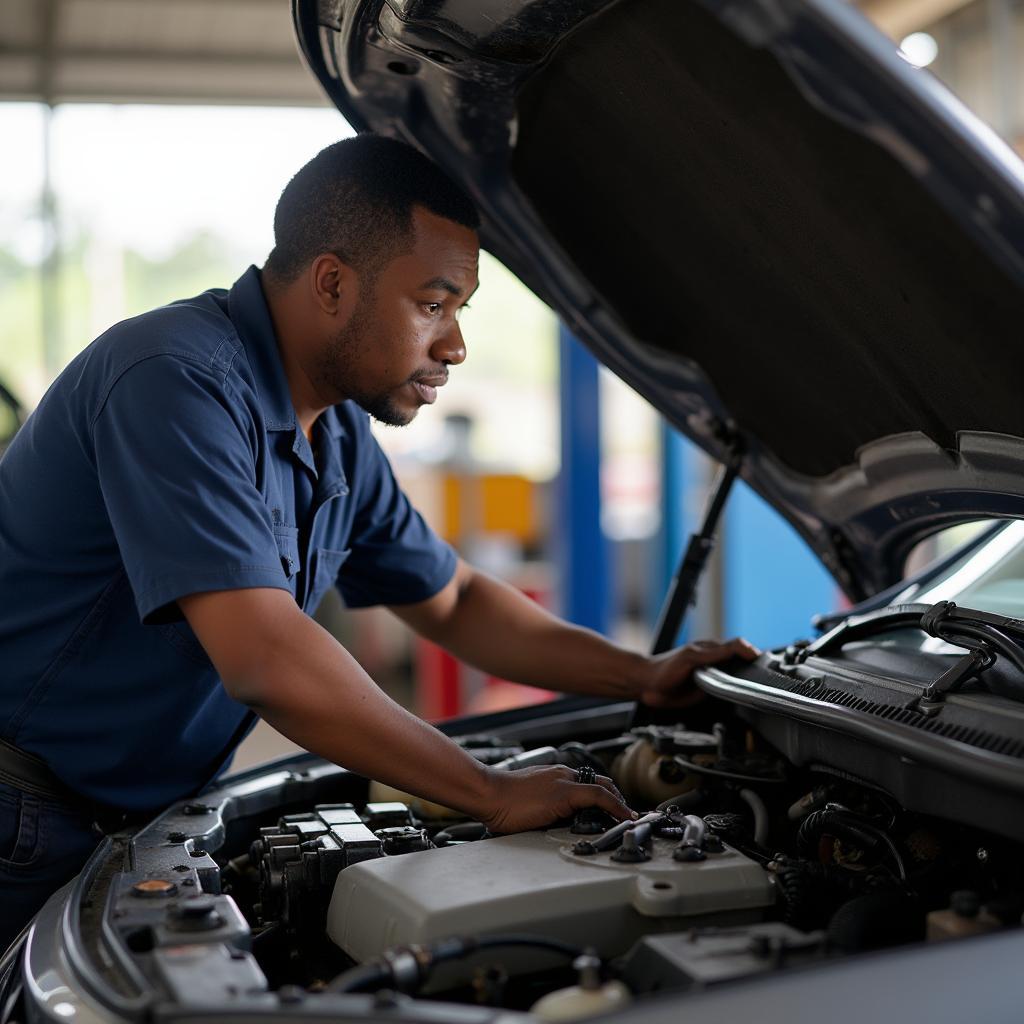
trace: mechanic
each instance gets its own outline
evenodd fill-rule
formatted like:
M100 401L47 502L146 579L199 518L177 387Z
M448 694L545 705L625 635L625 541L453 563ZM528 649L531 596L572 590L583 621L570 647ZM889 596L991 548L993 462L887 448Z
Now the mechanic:
M396 141L365 135L331 145L297 173L279 199L274 219L275 245L262 271L251 266L229 291L213 290L122 322L102 335L63 370L0 462L0 659L0 949L52 892L77 872L98 841L97 821L114 828L200 790L219 774L258 715L301 746L351 770L460 810L500 833L542 826L583 806L597 806L621 819L631 813L608 778L583 785L563 766L496 773L387 697L336 640L309 616L332 584L350 607L386 605L411 628L489 674L569 692L668 704L687 701L686 684L694 666L755 653L744 641L690 645L656 658L632 653L548 613L511 587L470 567L431 532L403 494L369 428L368 417L396 426L410 422L467 356L458 317L477 285L478 215L469 196L417 150Z

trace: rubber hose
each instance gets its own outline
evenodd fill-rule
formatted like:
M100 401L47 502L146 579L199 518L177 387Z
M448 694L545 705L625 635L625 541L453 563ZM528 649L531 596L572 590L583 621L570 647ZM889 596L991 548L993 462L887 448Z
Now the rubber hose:
M561 754L570 755L570 760L574 759L592 768L599 774L604 775L608 774L608 766L588 749L585 745L578 741L571 741L561 745L558 749ZM570 763L570 767L575 766Z
M372 963L357 966L337 976L324 988L324 992L337 993L348 993L374 991L389 985L391 974L383 965Z
M807 861L793 861L782 866L776 873L776 880L784 906L784 919L788 924L805 931L824 927L837 908L855 896L860 894L862 882L861 878L849 871L833 866Z
M503 947L521 947L542 948L570 958L578 957L585 951L577 946L541 936L515 933L480 937L452 937L434 942L417 956L420 973L416 988L424 982L436 964L460 959L477 951ZM386 962L389 954L384 954L384 959L356 966L334 978L323 991L333 993L348 993L372 991L387 987L396 987L396 980L390 965ZM411 950L400 950L396 953L410 954Z
M663 812L672 806L676 807L682 812L690 812L700 805L704 799L704 794L699 790L689 790L676 796L663 801L657 805L656 810Z
M438 846L443 846L452 841L465 842L480 840L486 835L487 829L483 823L474 821L456 823L448 826L441 831L435 834L432 841Z
M798 847L803 854L817 856L818 844L822 835L828 833L855 843L870 852L876 853L881 843L879 836L866 829L862 828L845 812L827 808L810 813L800 825L797 834Z
M752 790L744 788L739 790L739 795L752 811L754 818L754 840L756 844L763 847L767 845L769 834L769 821L767 808L762 798Z

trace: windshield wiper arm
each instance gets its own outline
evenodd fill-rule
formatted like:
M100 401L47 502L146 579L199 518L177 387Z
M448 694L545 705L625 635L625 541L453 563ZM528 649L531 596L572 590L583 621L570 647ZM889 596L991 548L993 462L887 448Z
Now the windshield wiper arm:
M1024 620L968 608L959 607L953 602L941 601L934 604L914 604L898 605L865 614L850 616L808 646L795 650L788 659L799 662L810 656L829 653L848 643L901 628L916 628L946 641L952 635L989 642L1024 673Z
M1024 621L979 610L959 607L953 602L941 601L934 604L907 604L849 617L816 641L804 647L788 649L782 660L789 664L799 664L811 656L822 656L836 651L848 643L901 628L916 628L947 643L965 649L968 653L926 688L920 697L912 702L916 709L926 713L936 713L946 695L957 689L965 682L993 665L998 657L1005 658L1024 676Z

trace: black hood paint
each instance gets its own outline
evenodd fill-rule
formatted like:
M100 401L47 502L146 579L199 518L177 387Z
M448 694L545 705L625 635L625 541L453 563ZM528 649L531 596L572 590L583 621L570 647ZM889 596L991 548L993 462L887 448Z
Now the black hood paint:
M1024 173L1018 159L928 74L911 68L887 41L842 0L612 0L293 0L300 47L331 99L354 126L403 138L424 148L471 191L484 213L483 243L563 317L598 357L716 459L740 452L743 478L793 523L851 598L864 598L897 580L908 547L935 529L970 518L1024 515L1024 348L1019 341L1024 292Z

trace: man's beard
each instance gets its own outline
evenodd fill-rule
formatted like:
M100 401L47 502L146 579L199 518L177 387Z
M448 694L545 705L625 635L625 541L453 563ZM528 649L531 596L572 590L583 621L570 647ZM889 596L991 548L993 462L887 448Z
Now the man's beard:
M377 421L386 425L400 427L408 424L415 415L415 410L407 411L399 407L392 397L392 392L377 394L366 393L357 387L351 379L350 370L354 362L372 341L369 329L373 321L373 302L361 297L349 321L328 344L316 368L317 380L336 394L343 394L355 402Z

